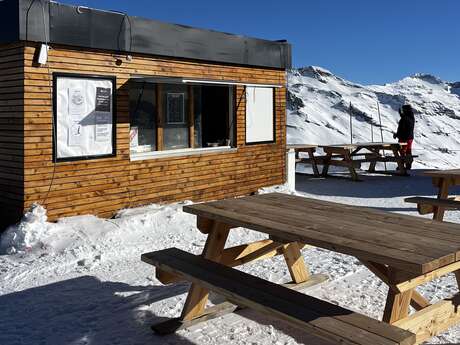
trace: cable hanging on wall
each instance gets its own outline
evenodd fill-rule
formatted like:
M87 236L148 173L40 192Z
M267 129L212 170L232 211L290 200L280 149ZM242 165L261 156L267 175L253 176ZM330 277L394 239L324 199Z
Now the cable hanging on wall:
M48 80L49 82L48 86L49 88L49 99L51 103L53 98L52 83L52 74L49 63L48 59L49 45L49 40L47 30L45 7L43 0L38 0L41 7L42 16L43 24L43 38L44 42L41 45L39 49L38 60L39 65L46 66ZM53 154L52 161L53 168L49 186L41 202L42 206L46 204L54 182L56 171L56 159ZM26 42L29 38L29 16L30 12L37 0L33 0L30 4L27 10L26 15ZM55 142L56 136L56 130L54 121L54 117L52 114L51 121L53 143Z

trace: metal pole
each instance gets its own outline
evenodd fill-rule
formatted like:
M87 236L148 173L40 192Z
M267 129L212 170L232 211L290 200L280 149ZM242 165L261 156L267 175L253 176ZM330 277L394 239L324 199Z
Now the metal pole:
M378 99L377 101L377 105L379 120L380 129L381 137L381 142L383 143L384 141L383 136L383 132L381 116L379 104ZM387 171L387 166L385 161L384 163L385 171ZM385 150L383 150L383 154L385 157Z
M372 144L374 142L373 127L373 117L371 112L371 119L370 123L371 129L371 140Z
M352 103L350 102L349 110L350 120L350 144L354 143L353 142L353 130L352 113Z

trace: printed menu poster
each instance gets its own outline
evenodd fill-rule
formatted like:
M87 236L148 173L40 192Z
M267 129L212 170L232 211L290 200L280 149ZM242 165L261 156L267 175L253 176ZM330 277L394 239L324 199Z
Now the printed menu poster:
M75 123L71 125L71 126L68 130L69 134L68 135L68 145L71 146L80 146L82 143L82 127L79 123Z
M98 142L106 142L111 141L111 114L109 113L95 113L96 124L95 125L95 140Z
M86 112L86 101L84 92L82 88L78 88L72 87L74 88L69 88L69 114L72 119L72 121L76 122L80 121Z
M97 87L96 90L96 102L95 111L100 112L110 112L111 110L111 90L112 89L108 88Z
M56 105L56 135L55 150L57 159L78 158L112 155L115 151L113 146L114 140L114 134L113 93L115 85L114 80L104 77L90 77L67 75L58 76L55 79L55 90L54 94Z

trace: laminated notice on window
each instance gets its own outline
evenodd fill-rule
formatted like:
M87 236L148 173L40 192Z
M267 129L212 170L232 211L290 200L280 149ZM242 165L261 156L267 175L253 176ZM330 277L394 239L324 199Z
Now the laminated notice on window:
M185 95L182 93L167 93L167 114L166 118L168 124L185 124L185 108L184 101Z

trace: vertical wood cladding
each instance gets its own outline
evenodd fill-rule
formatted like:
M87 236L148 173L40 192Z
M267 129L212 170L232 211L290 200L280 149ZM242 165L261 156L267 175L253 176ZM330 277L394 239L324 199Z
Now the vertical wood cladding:
M21 43L12 45L0 45L0 231L8 224L14 221L21 215L24 202L24 122L23 114L24 100L24 47Z
M13 85L18 93L12 97L0 94L7 99L4 107L18 111L17 121L12 123L7 133L14 133L17 125L19 137L14 140L25 141L18 151L20 162L13 161L24 186L24 208L35 202L44 202L51 219L63 216L91 213L108 217L121 208L137 206L155 202L172 202L180 200L201 201L248 194L261 187L283 183L285 176L285 88L276 89L276 140L275 144L245 145L245 116L244 87L238 85L236 93L237 150L230 152L130 161L129 142L129 97L128 80L133 75L181 77L220 80L231 80L250 83L285 84L285 71L281 70L233 66L150 57L145 55L134 55L130 62L123 57L102 51L85 51L70 47L52 47L49 56L49 68L35 66L33 61L37 48L33 45L27 45L24 49L24 60L18 62L22 74L17 74L18 86ZM58 163L54 166L52 159L52 92L50 72L61 72L117 76L117 156L112 158ZM116 63L117 58L122 61L121 65ZM12 62L14 72L18 67ZM22 87L24 92L23 100L21 96Z

